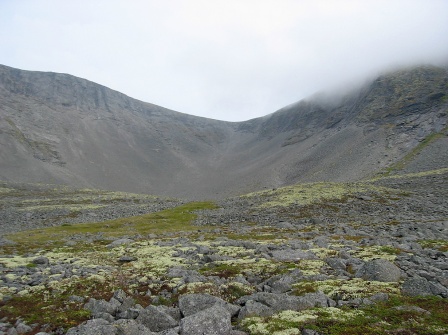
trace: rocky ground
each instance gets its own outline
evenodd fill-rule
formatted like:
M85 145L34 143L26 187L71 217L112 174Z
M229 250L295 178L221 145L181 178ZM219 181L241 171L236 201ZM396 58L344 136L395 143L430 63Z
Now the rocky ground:
M36 196L38 188L20 194L18 186L4 184L1 189L3 238L0 258L0 334L218 334L448 334L448 168L423 172L387 176L357 183L313 183L263 191L212 203L186 203L127 195L100 202L107 197L90 191L85 207L76 207L72 200L78 197L72 190L43 203L49 195ZM65 197L75 214L52 207L44 208L44 204L61 205ZM27 204L24 193L38 210L20 208ZM18 221L22 223L18 230L13 223ZM89 221L98 222L91 224L74 224Z

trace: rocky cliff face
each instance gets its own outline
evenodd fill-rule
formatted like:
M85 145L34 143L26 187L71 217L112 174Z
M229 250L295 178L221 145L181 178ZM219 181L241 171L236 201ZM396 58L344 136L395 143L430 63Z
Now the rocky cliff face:
M95 83L68 75L25 71L0 65L0 180L26 182L63 183L81 187L92 187L191 198L216 198L256 190L281 186L301 181L343 181L359 179L373 174L400 160L431 134L443 131L446 127L448 104L448 75L445 69L433 67L422 67L400 71L382 76L351 92L333 97L318 95L286 107L268 116L240 123L232 123L191 116L139 101Z

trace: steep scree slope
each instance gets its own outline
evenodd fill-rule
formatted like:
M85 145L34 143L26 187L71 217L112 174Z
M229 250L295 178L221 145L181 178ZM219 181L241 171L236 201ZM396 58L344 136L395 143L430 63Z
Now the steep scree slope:
M190 198L219 198L260 189L276 187L303 181L342 181L355 180L371 175L403 158L428 136L446 129L448 102L448 75L445 69L429 66L403 70L382 76L349 93L332 96L321 94L288 106L268 116L238 123L225 122L187 115L133 99L125 95L89 81L65 74L25 71L0 65L0 181L59 183L80 187L91 187Z

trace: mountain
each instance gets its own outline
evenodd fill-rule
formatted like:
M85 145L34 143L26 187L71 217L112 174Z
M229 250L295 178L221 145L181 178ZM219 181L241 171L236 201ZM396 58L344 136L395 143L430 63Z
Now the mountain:
M290 105L268 116L243 122L225 122L187 115L137 100L87 80L65 74L25 71L0 65L0 181L67 184L72 186L98 188L185 198L218 198L306 181L347 181L358 180L398 166L414 170L445 167L448 160L448 144L446 134L448 114L448 73L446 69L432 66L424 66L387 73L349 92L334 94L319 94Z

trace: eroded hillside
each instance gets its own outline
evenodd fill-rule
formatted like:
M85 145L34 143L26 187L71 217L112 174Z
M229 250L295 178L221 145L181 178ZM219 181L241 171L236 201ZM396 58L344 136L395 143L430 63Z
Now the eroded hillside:
M238 123L223 122L186 115L136 100L102 86L70 75L24 71L0 66L0 145L0 179L15 182L39 182L195 199L215 199L300 182L361 180L398 161L429 136L442 131L446 127L448 102L447 97L448 78L446 69L427 66L386 74L349 93L335 95L321 94L286 107L266 117Z

